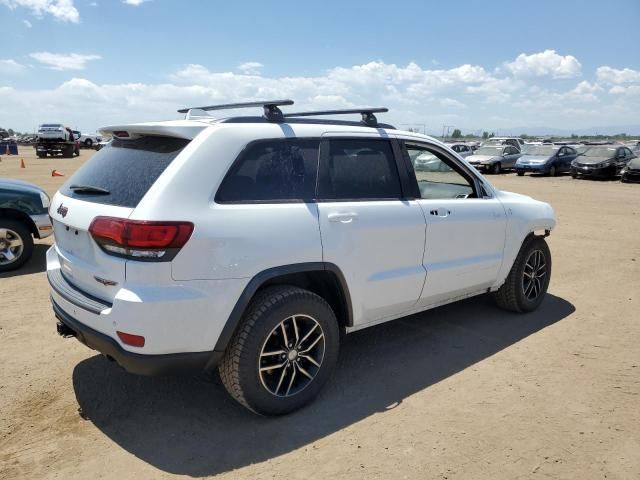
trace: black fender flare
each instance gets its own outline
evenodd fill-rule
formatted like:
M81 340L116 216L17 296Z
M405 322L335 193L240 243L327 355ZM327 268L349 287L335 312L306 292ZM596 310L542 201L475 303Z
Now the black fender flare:
M211 359L208 363L206 369L214 367L235 333L245 311L257 291L269 280L286 275L317 271L327 271L335 274L342 290L346 304L347 315L346 324L350 327L353 323L353 313L350 295L345 277L338 266L329 262L307 262L280 266L264 270L255 275L247 284L230 314L217 340Z

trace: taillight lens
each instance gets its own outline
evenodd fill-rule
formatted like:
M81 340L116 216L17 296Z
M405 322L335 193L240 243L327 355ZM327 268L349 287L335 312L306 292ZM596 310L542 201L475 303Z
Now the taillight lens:
M142 221L108 217L95 217L89 228L89 232L98 245L106 252L115 255L138 260L155 261L170 261L186 243L193 232L194 225L189 222Z

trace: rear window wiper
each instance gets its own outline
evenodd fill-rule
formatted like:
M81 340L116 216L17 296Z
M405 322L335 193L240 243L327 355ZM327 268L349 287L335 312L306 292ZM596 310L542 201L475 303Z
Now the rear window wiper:
M88 185L77 185L75 184L68 187L75 193L99 194L106 195L111 193L109 190L99 187Z

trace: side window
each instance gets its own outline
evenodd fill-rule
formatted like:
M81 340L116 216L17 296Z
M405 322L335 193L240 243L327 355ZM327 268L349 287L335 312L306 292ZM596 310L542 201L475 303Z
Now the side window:
M353 139L334 139L329 141L329 151L323 157L321 167L321 174L318 189L318 198L326 200L398 199L402 196L400 180L392 147L389 141L385 140Z
M406 152L413 166L420 193L421 199L462 199L476 196L474 191L472 179L452 161L436 150L430 150L426 146L406 144Z
M252 143L245 149L226 175L216 195L216 201L220 203L231 202L269 202L310 200L314 198L319 147L319 140L270 140Z
M631 157L633 156L633 152L630 149L626 148L625 149L624 148L625 152L625 153L627 157Z

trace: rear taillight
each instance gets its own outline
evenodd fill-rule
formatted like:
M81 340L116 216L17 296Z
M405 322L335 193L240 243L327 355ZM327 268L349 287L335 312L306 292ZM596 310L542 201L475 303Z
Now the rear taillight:
M89 232L101 249L107 253L132 259L147 261L170 261L187 242L193 232L194 226L191 222L157 221L140 221L109 217L95 217L89 228Z

